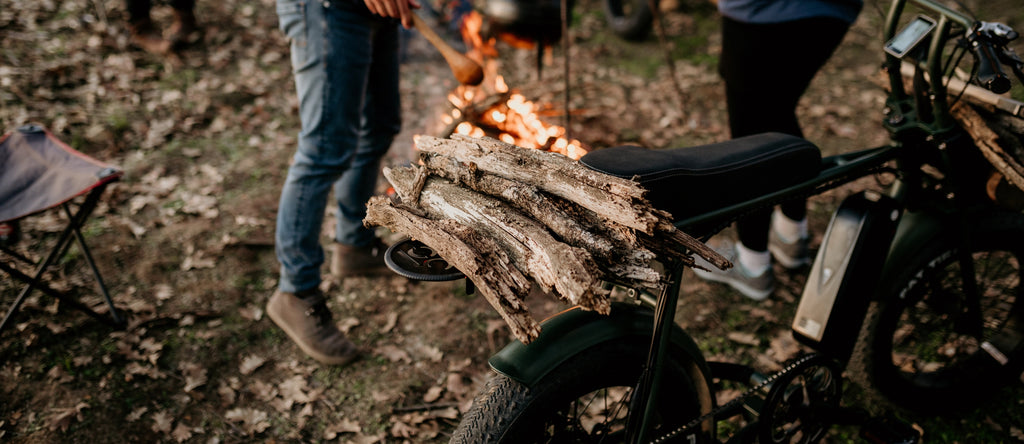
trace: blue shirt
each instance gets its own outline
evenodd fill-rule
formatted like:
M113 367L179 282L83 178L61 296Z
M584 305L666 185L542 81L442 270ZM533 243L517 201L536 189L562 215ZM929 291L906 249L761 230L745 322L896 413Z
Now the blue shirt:
M863 0L718 0L718 8L721 14L734 20L747 23L772 24L817 17L832 17L851 23L855 20L863 5Z

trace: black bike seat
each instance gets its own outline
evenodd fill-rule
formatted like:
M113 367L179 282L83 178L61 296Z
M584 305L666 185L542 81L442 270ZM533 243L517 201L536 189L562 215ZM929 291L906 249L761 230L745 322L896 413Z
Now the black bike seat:
M725 207L794 185L817 176L821 167L821 150L812 143L800 137L778 133L763 133L712 144L690 147L654 150L636 146L617 146L593 151L580 158L581 163L591 169L617 177L635 180L649 191L647 197L656 208L669 212L677 221Z

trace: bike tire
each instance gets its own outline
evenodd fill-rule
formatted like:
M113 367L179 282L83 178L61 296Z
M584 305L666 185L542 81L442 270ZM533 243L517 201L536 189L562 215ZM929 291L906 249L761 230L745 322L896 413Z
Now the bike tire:
M970 234L976 279L982 292L981 308L983 332L980 338L963 330L965 305L955 232L931 239L924 245L872 307L866 322L864 342L868 349L863 363L871 384L883 395L896 404L920 411L953 413L976 406L996 389L1012 382L1024 366L1024 292L1021 286L1024 270L1024 215L1017 213L995 213L971 219ZM1006 363L997 362L984 343L995 344L1006 358Z
M649 338L625 337L602 342L571 357L530 387L501 374L493 374L453 434L451 444L477 444L490 443L523 444L542 442L605 443L625 443L624 424L630 410L629 395L639 378L649 345ZM685 424L712 409L714 404L708 371L702 357L681 355L677 352L663 374L654 436ZM714 436L714 422L707 419L692 437L686 436L668 442L711 443Z
M607 22L610 29L621 38L631 41L641 41L647 38L652 28L653 17L648 0L604 0L604 8Z

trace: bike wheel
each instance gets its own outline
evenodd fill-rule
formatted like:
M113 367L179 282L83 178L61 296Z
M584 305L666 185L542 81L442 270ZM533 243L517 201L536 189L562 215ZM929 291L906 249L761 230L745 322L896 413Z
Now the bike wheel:
M867 366L871 381L882 394L898 404L926 411L951 411L976 404L994 389L1012 381L1024 362L1024 304L1021 285L1024 259L1024 215L1014 213L993 215L972 219L970 235L974 273L980 295L980 317L969 318L958 248L953 235L931 240L908 265L878 302L874 325L867 326L869 351ZM981 329L971 327L972 322Z
M652 27L653 17L648 0L604 0L604 6L607 22L611 30L617 35L624 39L632 41L642 41L647 37Z
M511 444L556 442L587 443L625 443L625 424L632 409L631 396L645 362L649 338L617 338L601 343L573 356L543 377L539 382L530 388L502 374L494 374L454 432L451 443L458 444L505 443ZM707 370L702 358L675 354L663 375L653 436L658 436L685 424L712 409L714 405ZM667 442L709 443L715 434L713 420L707 420L692 433Z

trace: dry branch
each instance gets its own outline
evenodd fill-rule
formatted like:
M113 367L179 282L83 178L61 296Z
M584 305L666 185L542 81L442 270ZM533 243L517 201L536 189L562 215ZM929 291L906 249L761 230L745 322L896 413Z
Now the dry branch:
M541 328L530 314L522 301L530 289L529 279L521 274L510 262L509 258L490 240L451 220L433 220L421 217L393 205L386 197L376 196L369 201L365 224L386 227L395 232L404 233L430 246L450 264L458 269L477 285L478 290L507 323L514 336L526 343L537 337Z

